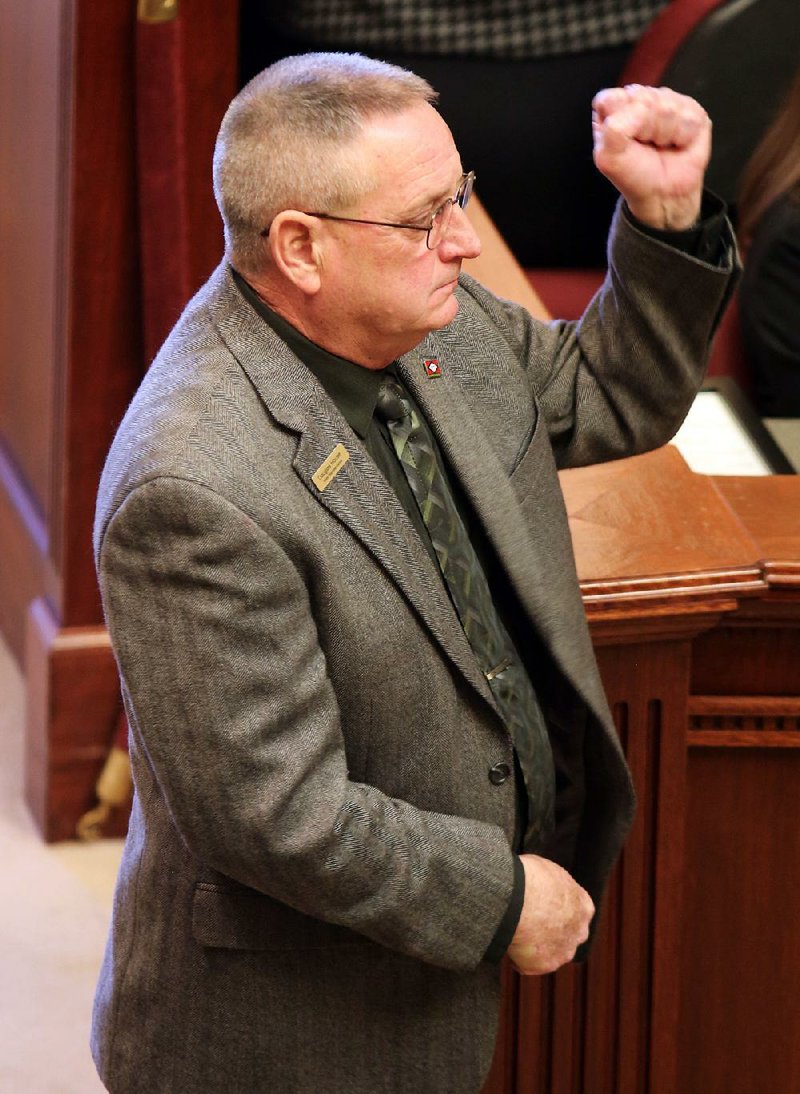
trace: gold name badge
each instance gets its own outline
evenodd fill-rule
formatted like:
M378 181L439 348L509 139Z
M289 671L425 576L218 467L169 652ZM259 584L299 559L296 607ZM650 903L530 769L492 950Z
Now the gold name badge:
M319 491L323 492L350 459L350 454L342 443L339 443L312 476L312 481Z

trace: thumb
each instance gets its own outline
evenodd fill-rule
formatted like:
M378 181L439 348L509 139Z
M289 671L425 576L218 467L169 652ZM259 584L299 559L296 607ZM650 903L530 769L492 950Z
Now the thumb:
M615 119L613 116L593 126L593 132L594 148L596 152L605 153L609 155L618 155L625 151L630 139L619 124L615 124Z

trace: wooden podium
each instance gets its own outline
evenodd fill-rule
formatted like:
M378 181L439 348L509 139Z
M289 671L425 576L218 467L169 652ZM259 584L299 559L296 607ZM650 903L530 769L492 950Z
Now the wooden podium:
M584 600L606 689L639 795L638 816L605 902L596 945L588 963L543 979L522 979L507 968L504 1008L495 1061L483 1094L748 1094L762 1090L791 1094L800 1088L800 939L795 914L800 885L800 843L794 802L800 790L800 479L793 476L713 479L692 473L672 446L648 455L562 474Z

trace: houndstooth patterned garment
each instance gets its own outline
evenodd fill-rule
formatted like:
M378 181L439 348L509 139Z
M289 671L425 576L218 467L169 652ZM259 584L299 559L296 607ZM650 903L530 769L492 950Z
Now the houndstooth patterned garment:
M341 47L392 52L487 56L518 59L553 56L634 42L669 0L295 0L271 17L284 31L321 47Z

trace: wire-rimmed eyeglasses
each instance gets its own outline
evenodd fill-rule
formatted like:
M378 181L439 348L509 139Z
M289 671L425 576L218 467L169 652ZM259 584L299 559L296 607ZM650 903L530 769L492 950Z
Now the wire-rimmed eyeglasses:
M435 250L446 236L450 225L453 206L458 205L460 209L465 209L471 197L476 176L473 170L462 176L455 194L442 203L433 213L429 224L425 225L391 222L383 222L358 218L346 217L320 212L305 212L305 215L338 222L363 224L421 231L426 233L426 245L429 250ZM265 227L260 234L266 237L269 233L269 227Z

